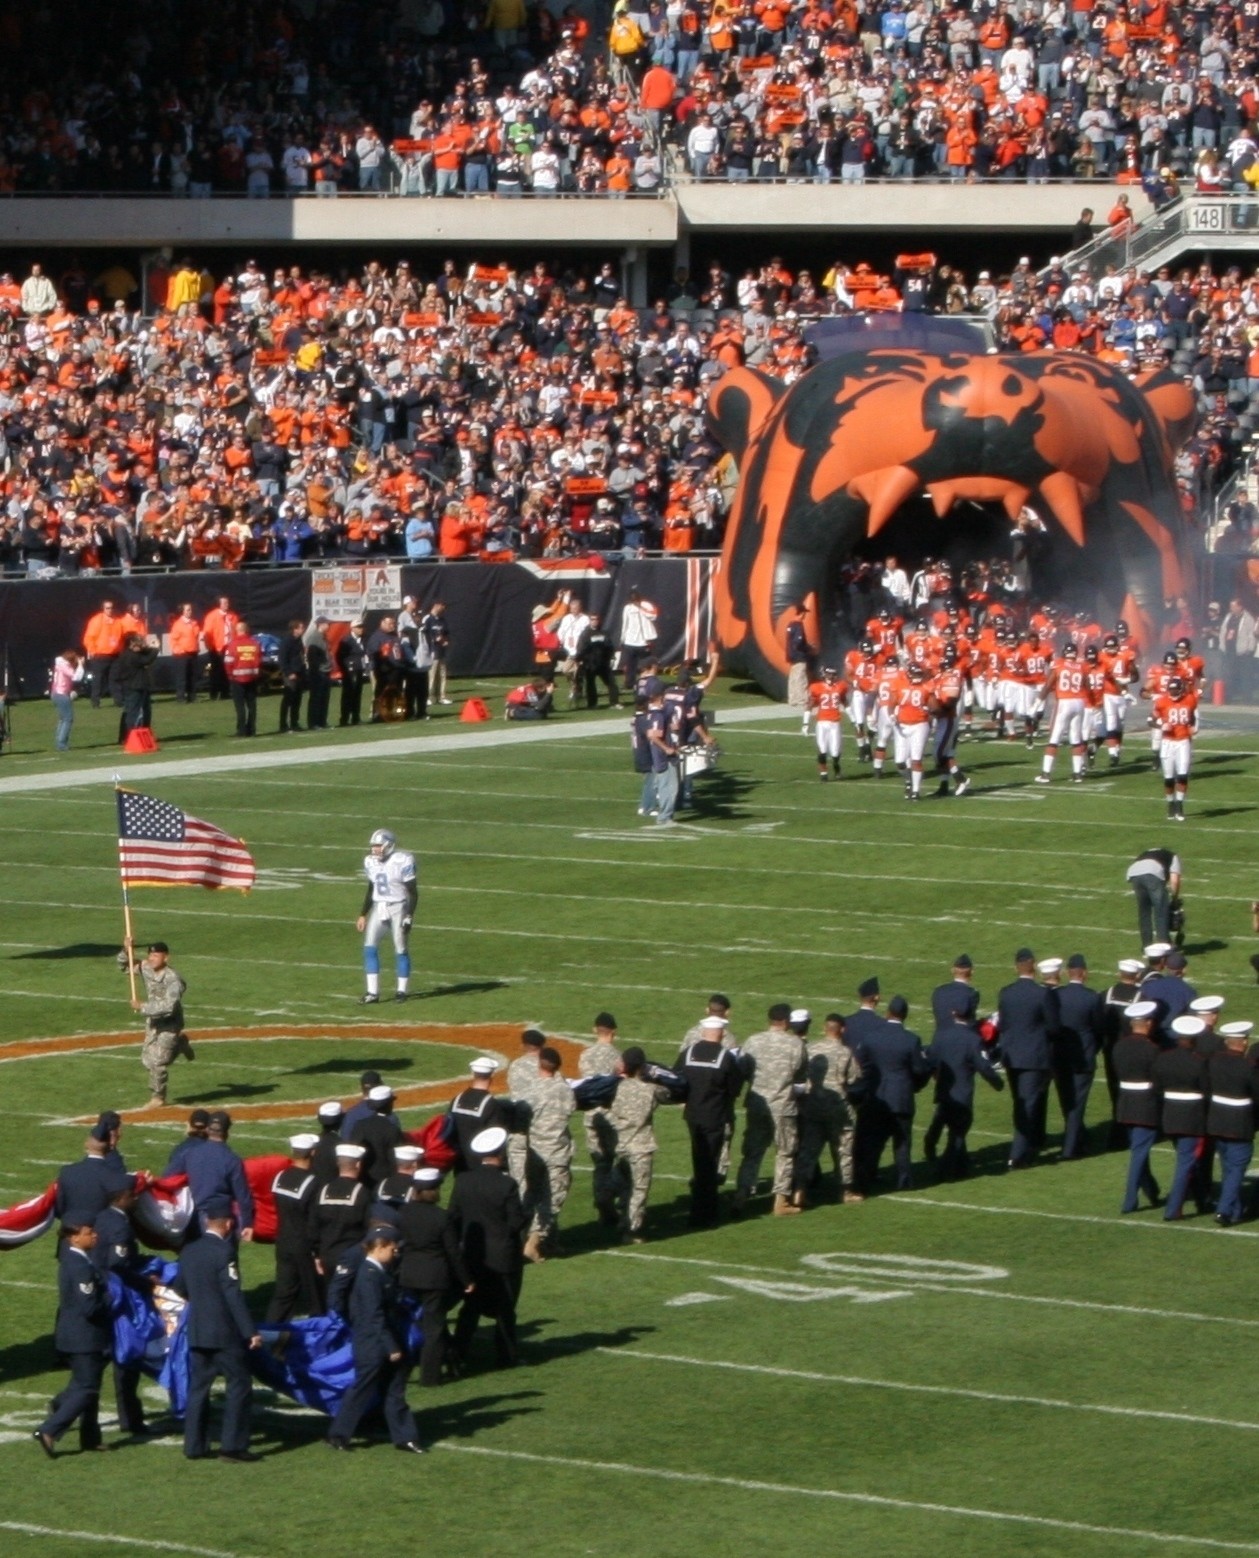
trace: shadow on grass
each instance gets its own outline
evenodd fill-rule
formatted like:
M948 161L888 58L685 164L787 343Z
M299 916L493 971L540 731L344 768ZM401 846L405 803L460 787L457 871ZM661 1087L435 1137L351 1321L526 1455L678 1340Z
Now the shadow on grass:
M411 1068L414 1063L411 1058L381 1057L339 1056L298 1068L292 1068L287 1074L295 1076L307 1076L352 1074L370 1070L397 1072Z
M419 1411L418 1418L422 1439L430 1443L451 1439L465 1439L510 1422L514 1419L541 1411L540 1403L545 1393L538 1390L520 1390L508 1393L482 1395L462 1401L453 1400L432 1406L428 1404L435 1392L426 1392L418 1403Z
M1225 817L1254 811L1257 807L1253 804L1241 804L1241 805L1218 807L1199 810L1194 808L1191 815L1201 819L1209 819Z
M507 981L499 979L488 979L475 981L467 981L435 987L425 991L411 992L410 1001L424 1000L457 995L492 992L506 987Z
M51 1335L32 1341L22 1342L0 1349L0 1378L9 1383L44 1374L57 1369L58 1364ZM50 1281L48 1298L49 1306L49 1321L51 1321L51 1307L56 1301L55 1282ZM50 1260L50 1268L55 1264Z
M88 958L116 955L119 950L119 942L105 943L82 942L60 947L51 947L13 954L11 960L62 960Z
M762 782L742 774L722 771L718 769L699 779L694 788L692 807L679 813L680 817L736 819L750 814L739 807Z
M1211 952L1226 950L1230 944L1219 937L1185 944L1181 949L1186 957L1199 957Z
M224 1100L231 1101L271 1094L277 1090L278 1083L260 1083L228 1082L208 1089L186 1094L172 1100L175 1105L203 1105Z

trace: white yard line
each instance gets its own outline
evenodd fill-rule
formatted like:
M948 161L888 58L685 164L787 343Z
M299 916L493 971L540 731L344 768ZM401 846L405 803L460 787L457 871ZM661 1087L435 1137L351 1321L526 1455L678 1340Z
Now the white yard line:
M614 1358L680 1365L867 1389L960 1398L988 1402L1112 1416L1183 1423L1234 1430L1259 1431L1259 1422L1152 1409L1079 1402L1034 1396L857 1376L851 1376L646 1351L634 1348L597 1347L598 1352Z
M799 1499L815 1499L920 1514L933 1514L965 1520L995 1522L1078 1534L1117 1538L1152 1544L1186 1546L1241 1553L1259 1554L1259 1542L1243 1542L1177 1533L1092 1524L1014 1511L993 1510L939 1502L902 1499L868 1493L822 1488L611 1461L549 1455L442 1441L433 1447L438 1450L494 1458L569 1471L622 1474L627 1476Z
M72 1530L14 1521L0 1521L0 1530L27 1536L64 1538L87 1543L114 1545L131 1549L193 1555L197 1558L242 1558L242 1555L177 1542L93 1531Z
M1259 1320L1236 1316L1166 1309L1149 1306L1109 1303L1012 1292L996 1285L990 1288L918 1281L904 1287L905 1292L928 1292L947 1295L957 1294L1009 1303L1020 1303L1117 1315L1218 1324L1259 1330ZM666 1255L648 1251L621 1249L601 1249L594 1254L620 1259L652 1261L720 1271L732 1270L786 1278L799 1282L801 1278L816 1276L814 1269L775 1267ZM893 1281L883 1287L895 1287Z
M1177 1220L1168 1223L1161 1217L1143 1220L1129 1216L1106 1217L1097 1215L1053 1212L1028 1208L998 1207L915 1195L906 1197L896 1196L881 1197L880 1202L905 1208L914 1204L935 1209L949 1209L1003 1216L1016 1216L1095 1225L1113 1229L1142 1229L1146 1231L1171 1231L1202 1234L1228 1239L1259 1238L1259 1230L1247 1230L1234 1227L1225 1229Z

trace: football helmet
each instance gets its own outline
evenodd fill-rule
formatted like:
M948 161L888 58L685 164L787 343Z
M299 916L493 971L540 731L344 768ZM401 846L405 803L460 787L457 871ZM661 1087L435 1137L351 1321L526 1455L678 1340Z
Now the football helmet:
M838 679L839 675L838 669L832 665L826 665L822 667L822 676L825 681L834 681Z
M868 637L863 637L860 641L858 647L862 654L868 656L874 654L874 644L872 639Z
M1186 690L1186 686L1183 680L1177 677L1169 678L1167 685L1167 695L1174 699L1182 697Z
M1074 641L1070 641L1064 646L1063 653L1064 658L1072 660L1078 658L1079 651L1078 646Z
M1178 664L1178 658L1176 654L1173 650L1168 650L1163 657L1163 664L1166 666L1174 666Z
M1093 645L1089 645L1085 651L1085 659L1090 664L1094 664L1098 663L1099 656L1097 648Z
M1104 640L1103 647L1108 651L1117 651L1119 643L1118 637L1114 634L1110 634Z
M1190 638L1186 637L1176 639L1175 646L1176 651L1187 653L1191 650L1192 646Z
M378 829L371 836L369 843L370 852L374 858L382 860L388 859L396 845L396 838L393 832L385 829Z

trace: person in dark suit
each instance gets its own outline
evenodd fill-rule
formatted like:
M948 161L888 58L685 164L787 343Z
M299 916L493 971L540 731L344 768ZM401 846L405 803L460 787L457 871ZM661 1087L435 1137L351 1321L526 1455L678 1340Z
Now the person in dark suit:
M692 1164L690 1226L704 1228L716 1226L719 1215L718 1194L722 1176L722 1157L733 1125L734 1109L743 1081L734 1051L721 1042L727 1026L724 1017L710 1012L698 1025L699 1037L683 1046L673 1066L687 1083L684 1116L690 1138Z
M874 1189L882 1154L890 1139L893 1149L897 1190L912 1188L912 1125L915 1109L915 1094L930 1078L930 1068L919 1036L903 1026L909 1007L903 996L896 995L888 1002L888 1019L852 1048L862 1069L863 1100L858 1113L855 1154L860 1188L867 1195Z
M314 1203L321 1187L312 1167L313 1152L320 1139L311 1133L300 1133L289 1139L291 1165L278 1173L271 1184L277 1219L275 1242L276 1279L264 1322L269 1325L281 1324L296 1315L320 1316L324 1309L321 1281L315 1265Z
M64 1225L92 1226L117 1193L130 1185L129 1176L111 1163L108 1133L95 1128L85 1141L85 1157L60 1169L56 1180L55 1213Z
M397 1303L397 1290L392 1269L398 1256L398 1233L380 1225L369 1232L364 1242L365 1255L355 1276L349 1300L347 1318L351 1330L355 1380L341 1400L326 1441L333 1450L346 1450L361 1420L379 1396L383 1398L383 1410L391 1441L396 1449L415 1454L425 1453L419 1442L416 1421L406 1402L406 1383L410 1368L405 1322Z
M442 1177L440 1171L432 1167L419 1169L414 1176L413 1198L399 1209L398 1222L402 1243L399 1283L421 1306L421 1328L423 1339L420 1361L420 1383L423 1388L440 1385L449 1347L446 1319L456 1293L461 1289L466 1298L474 1292L473 1278L463 1258L449 1215L438 1205Z
M1199 1213L1206 1211L1200 1185L1196 1180L1196 1171L1205 1133L1207 1112L1206 1093L1207 1075L1205 1059L1196 1051L1196 1040L1203 1027L1201 1020L1190 1017L1177 1017L1171 1027L1176 1046L1159 1054L1153 1063L1152 1076L1160 1101L1159 1125L1164 1135L1172 1139L1177 1154L1173 1181L1164 1210L1164 1220L1179 1220L1184 1202L1193 1187Z
M1020 948L1014 958L1018 978L999 993L997 1021L1001 1053L1010 1081L1013 1109L1013 1131L1009 1162L1010 1169L1030 1167L1044 1143L1048 1091L1053 1072L1052 1042L1058 1026L1057 991L1038 984L1034 976L1036 959L1030 948Z
M244 1299L234 1249L230 1239L233 1223L231 1202L224 1196L207 1201L202 1208L203 1236L183 1247L173 1289L188 1299L187 1335L191 1360L183 1452L191 1460L208 1456L209 1395L213 1382L222 1375L227 1382L219 1455L220 1460L245 1463L259 1459L249 1452L250 1412L253 1391L246 1353L262 1343Z
M54 1333L55 1348L70 1367L70 1381L50 1404L50 1413L32 1435L48 1457L55 1457L54 1444L76 1421L79 1425L80 1450L93 1451L104 1449L99 1423L99 1398L104 1369L113 1348L108 1288L104 1274L92 1260L98 1237L92 1223L65 1222L59 1258L58 1289L59 1300Z
M480 1317L494 1319L497 1360L503 1368L517 1364L516 1311L521 1289L523 1266L522 1236L528 1222L517 1187L505 1169L506 1130L492 1126L469 1143L479 1166L470 1168L457 1177L448 1210L475 1290L464 1299L455 1329L454 1352L463 1366Z
M1085 1114L1105 1029L1104 997L1087 985L1088 971L1084 954L1074 953L1067 960L1067 984L1057 989L1059 1026L1053 1038L1053 1066L1057 1095L1064 1119L1064 1135L1061 1158L1064 1162L1083 1157L1086 1149Z
M864 981L858 988L860 1003L858 1010L845 1018L845 1041L854 1052L864 1039L881 1031L885 1020L877 1011L881 996L880 985L876 976Z
M129 1213L136 1200L136 1191L131 1185L117 1193L95 1222L97 1240L92 1256L95 1265L107 1276L111 1273L138 1292L155 1286L155 1279L145 1274L146 1258L141 1256ZM134 1436L145 1436L148 1430L138 1391L141 1370L138 1362L121 1362L115 1357L112 1372L119 1428L125 1433Z
M1159 1007L1154 1001L1136 1001L1124 1009L1123 1016L1128 1028L1113 1045L1112 1059L1117 1081L1116 1122L1129 1133L1129 1164L1126 1189L1121 1214L1135 1213L1138 1209L1138 1192L1143 1191L1152 1206L1159 1204L1160 1189L1149 1166L1150 1153L1158 1135L1159 1103L1153 1072L1154 1064L1160 1052L1153 1032Z
M957 1004L948 1022L937 1027L925 1056L935 1075L935 1111L924 1140L924 1153L930 1163L936 1161L936 1147L942 1134L947 1134L945 1150L938 1163L942 1179L964 1178L971 1172L966 1138L973 1121L975 1079L978 1074L998 1092L1005 1087L973 1025L965 990L956 997Z
M952 1028L955 1015L960 1011L965 1022L975 1024L980 1000L979 991L972 985L973 963L968 954L964 953L956 958L952 966L952 980L934 988L931 998L932 1012L936 1030Z

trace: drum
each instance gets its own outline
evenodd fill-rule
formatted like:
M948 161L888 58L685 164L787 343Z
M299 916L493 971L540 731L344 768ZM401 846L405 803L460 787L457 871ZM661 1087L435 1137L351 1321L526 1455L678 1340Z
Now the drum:
M715 767L717 758L709 746L703 743L693 743L679 747L679 761L682 778L690 779Z

